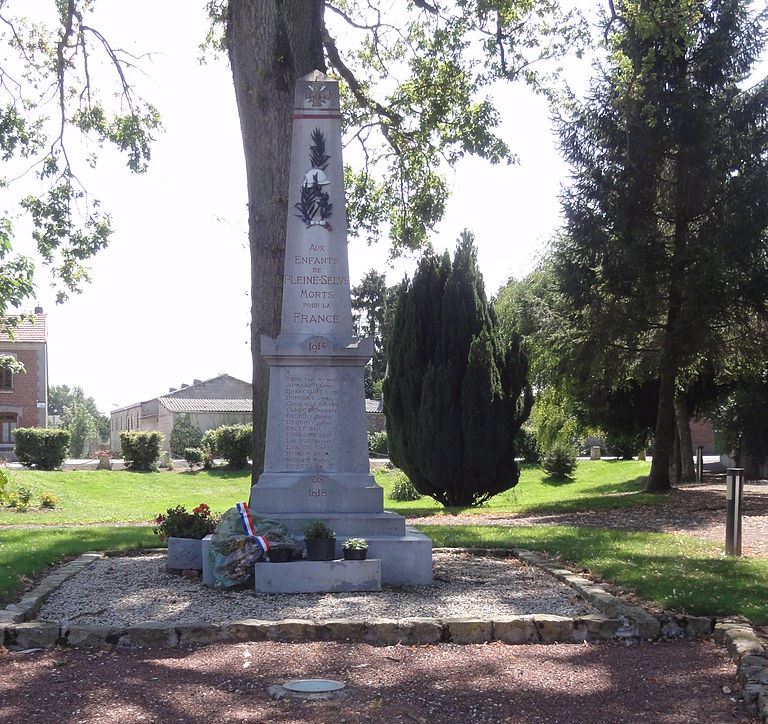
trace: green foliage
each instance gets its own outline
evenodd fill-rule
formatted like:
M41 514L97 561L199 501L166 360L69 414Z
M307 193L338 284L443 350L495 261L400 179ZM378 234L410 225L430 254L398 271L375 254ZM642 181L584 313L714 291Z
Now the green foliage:
M44 509L55 509L59 504L59 498L51 492L43 492L39 497L40 507Z
M386 430L383 430L378 432L368 432L368 446L369 452L383 455L387 455L388 453L387 435Z
M241 469L248 466L248 460L251 454L253 429L251 425L228 425L209 430L203 435L201 445L204 455L204 459L209 458L211 465L214 457L220 457L226 460L229 467L233 469Z
M309 540L318 539L335 539L335 532L322 521L316 519L309 522L303 529L305 539Z
M0 506L4 504L7 500L9 493L8 487L10 482L10 477L8 472L0 467Z
M397 501L413 501L421 499L422 495L415 487L404 473L400 473L391 486L388 497L392 500Z
M570 478L573 474L577 466L576 454L576 450L574 446L562 441L559 441L542 455L541 464L542 469L552 477L558 479Z
M503 344L498 335L495 315L486 300L471 233L463 232L452 263L448 255L423 257L412 282L400 293L388 357L388 375L384 382L384 404L391 461L405 472L418 490L446 505L476 505L518 483L519 471L515 461L515 437L532 406L532 395L527 380L527 360L516 335Z
M48 411L50 415L61 416L60 426L69 431L71 436L69 453L71 457L79 458L84 457L90 444L96 442L108 443L110 439L110 418L99 411L93 398L85 396L83 389L78 386L70 387L66 385L48 387Z
M165 515L159 514L154 521L156 525L152 530L163 541L170 537L184 538L202 540L205 536L214 532L219 519L212 515L209 507L206 503L201 503L190 512L182 504L167 510Z
M351 289L351 301L354 317L356 334L361 337L369 337L373 339L374 349L371 370L372 388L367 396L375 396L374 387L379 384L379 399L381 391L380 385L384 375L386 366L384 333L386 329L386 319L396 301L395 290L387 287L385 276L372 269L365 275L360 284Z
M362 538L350 538L343 542L343 550L367 550L369 546L368 541Z
M194 468L195 465L202 465L203 463L204 455L202 449L198 448L185 448L183 452L183 457L189 466L190 470Z
M62 426L70 432L70 442L69 455L73 458L83 458L86 453L86 447L92 442L98 442L99 435L95 419L82 404L74 403L72 407L67 407L62 418Z
M518 453L525 463L534 464L539 463L541 458L541 454L537 440L533 431L526 427L520 427L516 441L516 445Z
M65 430L50 428L17 428L15 432L15 450L19 462L28 467L35 467L41 470L53 470L61 466L66 458L70 443L70 434Z
M768 39L765 14L744 0L709 0L660 3L653 0L616 3L616 18L604 18L605 58L583 103L570 99L558 122L561 146L574 179L562 198L568 231L555 243L556 313L563 335L561 366L573 380L570 389L582 389L586 399L594 388L591 381L616 394L618 406L627 379L641 386L654 380L659 385L651 487L662 491L669 488L669 463L674 436L674 398L741 326L757 315L766 319L764 291L768 283L766 236L768 229L768 165L763 162L768 149L768 81L749 81Z
M57 4L56 20L49 24L24 18L25 3L3 4L0 8L4 44L8 52L3 60L2 76L15 79L0 88L0 151L4 165L2 185L15 190L15 182L34 170L36 183L21 183L18 195L6 195L7 202L26 211L32 223L32 236L43 264L50 269L59 302L88 281L87 260L107 245L111 232L110 218L98 199L83 185L84 172L91 176L98 157L95 151L107 144L126 154L128 168L135 173L143 173L149 160L152 137L161 124L156 109L136 96L130 84L136 67L136 58L115 47L92 23L93 3L88 0L73 0ZM33 264L28 257L13 255L11 220L19 210L8 208L0 211L0 315L32 295ZM106 62L112 72L97 74L104 84L98 88L93 69Z
M22 500L17 492L11 492L8 497L8 507L12 508L18 512L26 512L29 507L29 501L27 500L26 502Z
M133 471L150 471L155 469L157 462L161 456L161 447L164 435L157 431L131 431L120 433L121 451L126 467Z
M170 437L169 444L171 453L176 457L182 457L186 448L200 448L202 439L202 433L199 428L195 426L190 422L189 415L183 415L176 418Z

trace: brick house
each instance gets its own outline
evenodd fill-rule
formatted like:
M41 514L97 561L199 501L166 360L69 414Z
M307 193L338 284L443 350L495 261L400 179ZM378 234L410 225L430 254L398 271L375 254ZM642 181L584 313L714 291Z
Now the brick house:
M0 368L0 457L14 458L14 435L16 427L47 427L47 406L48 374L46 317L41 307L36 307L33 315L23 320L14 328L13 339L9 334L0 333L0 353L14 356L25 367L25 373L15 374L10 370Z
M203 381L195 379L192 385L182 384L179 389L171 388L167 394L152 399L118 408L111 412L111 450L117 453L121 449L120 433L124 431L141 431L158 430L164 434L162 449L168 451L170 436L177 418L183 416L202 431L228 424L249 424L252 420L252 384L225 374Z

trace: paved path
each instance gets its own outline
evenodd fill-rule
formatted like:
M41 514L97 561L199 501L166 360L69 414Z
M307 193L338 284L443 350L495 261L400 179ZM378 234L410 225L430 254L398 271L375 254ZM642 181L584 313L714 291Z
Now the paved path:
M93 651L59 650L21 654L0 654L0 722L85 722L92 724L111 722L302 722L381 722L404 723L509 722L515 724L586 722L593 724L649 723L670 724L753 722L739 700L734 667L715 644L678 641L664 644L510 645L500 644L375 647L363 644L316 643L308 644L251 643L209 646L190 650ZM330 678L345 681L351 694L345 702L272 702L266 689L289 678Z

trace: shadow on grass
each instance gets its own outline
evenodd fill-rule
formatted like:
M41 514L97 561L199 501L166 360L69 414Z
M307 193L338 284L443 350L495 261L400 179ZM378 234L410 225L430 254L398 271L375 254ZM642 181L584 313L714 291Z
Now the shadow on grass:
M420 529L433 540L434 546L487 548L491 547L535 549L558 556L581 567L622 588L633 590L643 598L679 612L707 616L742 615L759 625L768 623L768 560L723 557L716 545L698 541L688 536L641 532L616 531L568 526L507 527L502 526L429 526Z
M575 483L576 481L573 477L565 476L556 476L550 475L541 479L541 483L545 485L559 487L566 485Z

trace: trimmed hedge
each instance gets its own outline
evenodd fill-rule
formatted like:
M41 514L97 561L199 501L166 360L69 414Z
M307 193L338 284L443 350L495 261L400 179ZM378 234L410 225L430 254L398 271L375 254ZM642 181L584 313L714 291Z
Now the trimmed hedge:
M248 459L251 455L252 441L252 425L230 425L211 429L205 432L201 444L203 455L203 465L207 468L211 466L215 457L226 459L228 467L235 469L241 469L248 466Z
M15 432L15 451L19 462L28 467L35 467L41 470L53 470L61 466L68 454L70 442L70 433L66 430L55 428L17 428Z
M162 433L157 431L134 431L130 432L122 432L120 436L122 455L127 469L137 471L147 471L155 469L157 461L161 458L161 447L164 437Z

